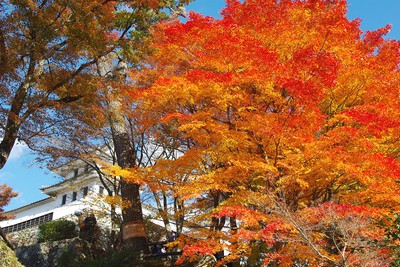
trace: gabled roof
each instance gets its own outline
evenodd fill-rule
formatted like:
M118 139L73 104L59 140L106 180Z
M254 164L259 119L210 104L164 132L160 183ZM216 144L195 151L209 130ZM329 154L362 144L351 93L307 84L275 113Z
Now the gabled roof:
M65 191L66 189L70 189L70 186L76 187L83 183L84 183L89 180L97 179L97 177L92 170L88 170L70 179L66 179L58 183L52 185L46 186L41 187L40 190L44 193L50 196L55 196L61 191Z
M87 165L86 163L78 159L74 159L76 160L72 160L65 163L56 167L50 168L50 171L63 177L65 177L70 173L79 168L81 168Z
M78 158L72 159L61 164L60 165L49 168L52 172L64 177L65 177L70 173L79 168L85 167L89 164L85 162L85 159L91 161L93 161L93 159L98 159L105 162L110 162L110 149L105 146L100 146L100 147L92 151L81 154L82 158Z

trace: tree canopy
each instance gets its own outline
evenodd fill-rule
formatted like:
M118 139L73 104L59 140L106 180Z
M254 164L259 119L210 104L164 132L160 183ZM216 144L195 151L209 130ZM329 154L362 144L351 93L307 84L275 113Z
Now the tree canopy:
M11 216L5 216L2 214L3 210L4 212L3 207L10 203L11 198L16 197L18 194L12 191L12 188L8 187L6 184L2 184L1 186L0 184L0 220L3 220L8 218Z
M139 1L7 1L0 2L0 135L0 168L4 165L16 140L20 139L37 148L45 147L55 158L64 156L79 157L105 142L109 150L115 150L112 159L118 166L107 170L110 175L122 177L122 195L133 202L133 208L124 214L124 220L137 228L143 224L139 191L140 185L151 192L160 217L169 228L175 221L179 238L172 244L183 249L182 261L213 254L223 263L245 260L251 264L278 266L390 266L398 247L398 215L400 208L400 167L399 163L400 113L399 41L384 39L391 26L362 33L359 20L346 19L347 5L346 0L228 0L220 20L191 12L186 22L176 20L158 23L149 33L149 26L164 19L163 8L175 8L190 1L143 0ZM139 233L143 241L147 237L141 227Z
M188 239L181 238L185 258L192 259L201 254L214 254L224 249L230 253L223 261L231 261L245 256L251 259L253 255L269 264L285 266L308 261L311 267L322 263L341 266L389 266L391 253L383 244L385 240L384 225L389 225L388 218L399 211L399 142L400 138L399 109L399 41L385 39L384 35L390 30L389 26L373 31L361 32L359 20L348 21L346 1L341 0L329 1L322 0L284 1L229 0L220 20L192 13L187 22L175 21L158 25L153 33L152 55L144 62L140 71L131 71L130 78L138 83L130 92L143 126L148 128L151 137L166 145L182 149L182 156L173 160L160 160L146 171L143 179L157 177L173 181L175 195L180 197L197 212L197 216L187 217ZM191 225L204 225L202 229Z
M89 100L95 101L98 85L96 65L100 59L123 49L127 58L138 60L136 49L147 32L148 27L166 15L159 11L168 7L173 9L189 1L185 0L179 1L170 0L166 1L99 1L27 0L19 1L7 0L0 3L0 136L0 168L3 167L16 140L21 140L29 145L34 144L43 137L57 135L54 127L72 116L68 112L68 104L79 101L82 106Z

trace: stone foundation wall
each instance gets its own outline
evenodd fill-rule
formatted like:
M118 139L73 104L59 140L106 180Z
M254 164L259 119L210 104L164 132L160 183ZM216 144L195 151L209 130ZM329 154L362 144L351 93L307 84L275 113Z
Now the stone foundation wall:
M38 243L38 226L30 228L7 234L8 240L16 247L26 246L30 246ZM97 226L101 229L101 233L99 239L103 242L109 242L108 237L110 236L111 228L111 224L109 219L105 218L97 219ZM77 217L73 215L65 217L61 218L66 220L73 221L76 225L76 231L79 232L79 228L78 221Z
M7 234L7 237L10 242L15 246L13 247L28 246L33 245L37 243L38 243L38 237L37 235L38 231L38 227L34 227L26 229L20 231Z
M73 266L73 263L81 260L94 258L96 251L91 244L78 238L51 242L45 242L29 246L18 247L16 250L16 254L20 262L26 267L52 267L65 265L69 266Z
M60 261L66 261L68 262L66 266L74 266L73 261L78 262L79 260L90 259L94 258L108 249L110 245L110 221L106 219L97 219L97 226L101 229L96 238L96 242L92 244L83 239L77 238L57 241L38 243L38 227L35 227L7 234L7 237L16 248L16 253L17 257L22 264L27 267L47 267L60 266ZM78 232L79 230L78 221L76 217L71 216L68 218L63 218L75 222Z

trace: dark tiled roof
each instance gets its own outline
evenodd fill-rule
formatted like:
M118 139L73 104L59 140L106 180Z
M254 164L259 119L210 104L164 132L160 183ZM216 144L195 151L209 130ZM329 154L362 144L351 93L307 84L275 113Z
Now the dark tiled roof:
M43 191L44 189L48 189L49 188L58 186L64 184L68 182L70 182L74 179L72 178L70 179L66 179L55 184L46 186L43 186L39 189Z
M84 175L90 173L90 170L87 170L81 173L77 176L72 177L67 179L65 178L61 181L52 185L44 186L43 186L39 189L43 191L43 190L48 189L52 187L57 187L57 186L73 182L74 181L79 180L83 174Z

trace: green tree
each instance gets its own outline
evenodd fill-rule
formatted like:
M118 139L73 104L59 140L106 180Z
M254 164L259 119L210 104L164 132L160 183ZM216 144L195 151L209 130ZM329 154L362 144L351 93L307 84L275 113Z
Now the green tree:
M39 231L38 238L40 242L52 241L56 241L76 237L78 233L76 231L76 226L74 222L68 220L60 219L62 220L58 220L52 221L39 225Z
M0 239L0 266L19 267L20 267L24 266L20 263L18 261L17 257L16 257L14 252L3 242Z

